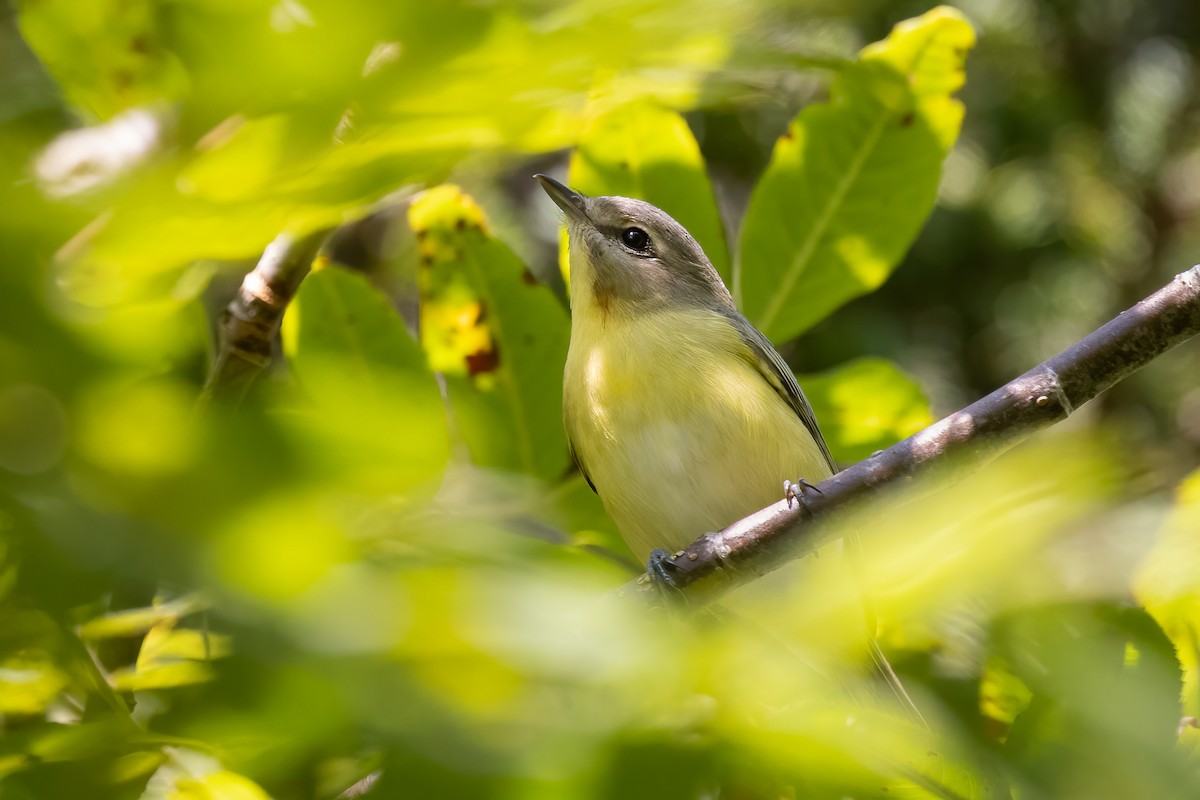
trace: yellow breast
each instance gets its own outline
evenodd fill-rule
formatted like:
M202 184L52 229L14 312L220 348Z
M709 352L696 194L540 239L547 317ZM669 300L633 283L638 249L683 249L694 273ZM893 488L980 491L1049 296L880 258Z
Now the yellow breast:
M830 473L807 428L755 367L754 356L727 319L714 312L690 310L649 315L641 318L576 320L564 377L564 411L567 428L577 454L606 507L635 554L644 559L654 547L678 550L706 531L715 530L782 497L783 480L803 477L816 482Z

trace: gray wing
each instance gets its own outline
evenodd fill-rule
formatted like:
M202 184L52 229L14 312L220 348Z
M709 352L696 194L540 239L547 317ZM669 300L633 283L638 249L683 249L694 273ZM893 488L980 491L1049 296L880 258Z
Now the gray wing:
M755 365L763 376L797 415L816 441L832 472L837 473L839 469L824 439L811 406L805 397L790 368L765 336L740 314L732 310L725 313L743 340L757 357Z

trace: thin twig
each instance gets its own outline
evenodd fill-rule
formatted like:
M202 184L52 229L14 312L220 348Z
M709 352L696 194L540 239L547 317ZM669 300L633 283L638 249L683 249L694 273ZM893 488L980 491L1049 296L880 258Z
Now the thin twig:
M378 782L382 775L382 770L376 770L361 779L351 786L338 796L338 800L351 800L354 798L366 797L372 790Z
M313 261L329 234L329 230L320 230L298 238L282 233L267 247L255 268L246 275L237 293L224 312L220 321L217 352L204 390L206 400L219 395L238 400L271 362L275 339L288 304L309 272Z
M704 602L750 578L772 570L821 546L832 532L828 519L903 481L927 476L941 468L961 469L962 457L981 460L998 455L1042 428L1065 419L1079 407L1162 354L1200 332L1200 270L1200 265L1176 276L1172 282L1062 352L966 408L948 416L915 435L828 478L792 508L783 499L715 533L705 534L663 564L690 601ZM639 592L648 591L650 582L645 575L630 588Z

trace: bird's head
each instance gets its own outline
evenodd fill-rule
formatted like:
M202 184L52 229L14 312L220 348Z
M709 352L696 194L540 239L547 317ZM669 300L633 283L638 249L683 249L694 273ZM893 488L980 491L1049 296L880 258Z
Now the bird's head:
M702 248L681 224L657 207L640 200L616 196L588 197L544 175L536 175L544 190L563 211L569 237L572 307L576 315L585 309L580 307L590 305L606 314L642 313L687 308L733 307L730 295Z

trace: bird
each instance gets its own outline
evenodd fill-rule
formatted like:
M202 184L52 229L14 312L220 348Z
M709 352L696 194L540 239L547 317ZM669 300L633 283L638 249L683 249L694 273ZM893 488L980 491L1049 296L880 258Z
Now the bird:
M668 213L643 200L617 196L590 197L539 173L534 177L563 213L568 234L571 331L563 381L563 420L574 460L630 548L660 583L672 584L667 559L706 532L718 530L781 498L799 497L839 470L811 407L789 366L764 334L741 315L727 287L695 238ZM926 722L877 642L872 604L862 592L871 660L909 715L922 724ZM851 534L847 551L856 559L862 544Z
M838 471L810 405L787 364L765 336L740 313L715 268L693 236L666 212L642 200L615 196L588 197L543 174L535 177L564 214L569 239L571 331L563 385L564 423L575 460L633 553L645 562L657 551L676 552L707 531L717 530L780 499L793 478L802 489Z

